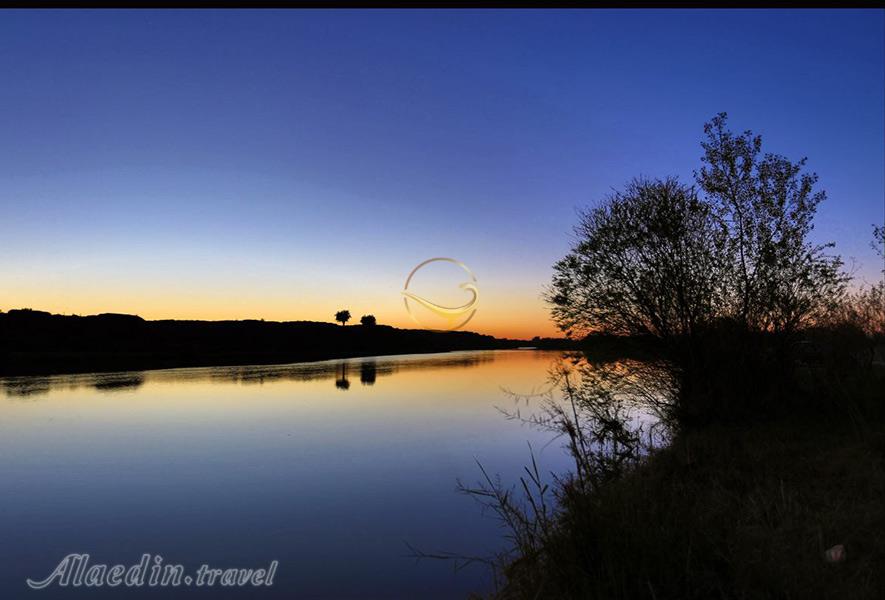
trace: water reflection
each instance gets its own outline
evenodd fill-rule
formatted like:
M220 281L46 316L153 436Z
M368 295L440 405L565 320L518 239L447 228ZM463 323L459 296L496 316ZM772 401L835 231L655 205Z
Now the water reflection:
M347 377L348 364L345 362L341 362L337 368L335 385L337 389L345 390L349 389L350 385L349 379Z
M52 387L53 380L48 377L26 377L24 378L13 378L2 380L2 389L7 397L22 399L28 399L33 396L37 396L49 393Z
M360 366L360 382L364 385L374 385L377 375L377 363L374 361L365 361Z
M136 372L134 373L125 373L101 375L97 375L92 385L95 389L104 392L112 392L131 391L140 387L145 383L145 376L143 372Z
M0 544L0 598L28 597L25 578L45 577L68 552L87 552L96 563L136 563L143 552L162 554L167 561L195 568L204 563L246 568L280 560L275 587L260 591L267 598L454 598L489 589L489 574L481 567L453 573L448 564L414 563L407 546L454 549L479 555L495 552L504 542L498 525L455 491L456 479L472 474L477 457L507 480L521 473L526 440L542 446L541 434L505 421L495 409L504 385L526 390L542 382L555 353L500 351L367 358L287 365L164 370L147 372L6 378L0 384L0 477L0 539L16 542ZM171 598L252 598L250 590L144 590L127 590L126 597ZM42 589L40 598L118 598L113 589ZM566 457L555 447L541 457L546 468L557 471L568 467Z
M576 473L579 477L589 461L612 461L615 467L619 461L634 462L653 449L668 444L672 433L668 427L677 390L672 368L663 360L611 359L597 359L580 352L567 352L551 363L546 388L523 394L505 390L514 401L514 407L499 409L508 419L516 420L566 439L566 448L576 461ZM533 410L522 410L521 404L527 404L530 399L534 400ZM612 474L618 476L618 467Z
M532 443L541 472L563 473L573 469L572 461L547 432L503 419L497 408L506 398L501 388L522 392L544 388L560 353L536 351L491 351L367 358L284 365L165 370L127 373L8 378L0 380L7 401L0 403L0 540L16 540L0 544L0 598L29 597L24 579L47 575L68 552L86 552L101 563L136 563L143 552L162 554L167 561L195 568L204 563L246 568L280 561L275 587L260 591L266 598L456 598L490 590L490 573L479 566L453 573L450 564L410 560L408 546L488 557L506 545L500 525L455 490L458 478L472 479L478 461L504 482L518 482L529 459L525 443ZM250 590L127 590L126 597L173 598L251 598ZM40 598L119 598L112 590L42 589ZM538 410L540 405L533 399L520 401L526 410Z
M387 377L403 371L434 370L474 367L493 360L493 353L458 352L454 353L403 356L386 358L379 361L378 357L348 359L279 365L189 368L134 372L12 377L0 378L0 389L7 397L30 398L56 391L90 387L103 392L118 392L133 391L148 382L162 384L208 381L214 383L234 383L244 385L259 385L281 381L312 381L332 379L338 389L346 390L350 388L349 372L353 369L359 369L361 385L372 386L379 377Z

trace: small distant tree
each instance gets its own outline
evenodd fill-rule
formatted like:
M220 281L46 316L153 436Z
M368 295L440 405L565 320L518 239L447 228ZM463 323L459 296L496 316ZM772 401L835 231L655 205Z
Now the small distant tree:
M335 313L335 320L341 323L343 327L351 318L351 313L347 310L341 310Z
M377 323L375 315L363 315L360 320L361 325L366 326L375 326Z

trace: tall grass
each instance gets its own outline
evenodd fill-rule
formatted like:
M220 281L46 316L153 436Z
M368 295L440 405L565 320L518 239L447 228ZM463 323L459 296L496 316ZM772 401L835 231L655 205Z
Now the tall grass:
M727 336L720 336L697 365L705 370L693 373L678 371L662 360L629 365L572 360L555 372L557 388L545 397L540 410L528 415L513 410L508 415L560 435L575 463L572 473L545 481L533 459L517 486L506 487L482 468L478 485L461 487L498 516L509 535L510 550L490 561L498 576L497 599L546 598L883 598L885 589L885 373L864 356L877 341L848 327L812 330L785 346L773 339L754 340L747 353L736 352ZM656 415L666 431L657 435L633 419L639 406ZM847 547L847 559L838 565L824 562L823 551L837 543ZM726 356L741 358L734 362L717 363Z

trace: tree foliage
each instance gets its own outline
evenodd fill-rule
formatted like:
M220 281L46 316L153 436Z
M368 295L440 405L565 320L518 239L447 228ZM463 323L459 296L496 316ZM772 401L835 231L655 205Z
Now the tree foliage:
M791 332L819 317L842 296L847 279L843 272L841 258L824 253L835 244L814 245L808 239L818 205L827 198L824 191L815 189L818 179L817 174L804 172L806 158L794 163L780 155L762 152L762 138L749 131L736 135L727 129L727 114L721 113L704 126L702 168L695 174L698 185L707 194L707 201L728 234L724 258L729 268L724 279L729 298L728 313L750 330Z
M828 316L826 324L831 327L836 327L842 325L849 325L861 331L869 338L881 340L885 337L885 278L881 277L875 284L862 285L851 293L847 295L843 301L836 305ZM885 227L874 226L873 231L874 240L871 245L881 259L885 259ZM883 265L882 274L885 276L885 265Z
M648 335L670 341L693 337L708 326L722 320L736 321L745 331L792 332L818 318L843 295L846 281L840 257L825 254L832 244L815 245L808 240L818 205L825 199L825 192L816 189L817 175L804 172L805 158L795 163L777 154L763 154L761 137L748 132L737 135L728 130L724 112L705 125L703 167L694 175L702 195L673 179L636 179L592 209L581 213L576 243L566 257L555 264L553 282L546 295L555 321L562 330L577 333L596 331L625 335Z
M826 194L817 188L817 175L805 172L805 159L795 163L782 156L763 152L761 137L748 131L737 135L727 129L724 112L706 124L701 169L695 173L697 188L682 184L675 179L635 179L580 216L573 248L554 267L553 281L546 294L554 320L562 330L577 335L594 332L655 338L678 383L679 397L673 404L674 419L685 425L752 414L774 414L785 406L785 390L791 389L796 331L823 322L844 299L847 280L840 257L826 254L833 244L813 244L810 239L815 213ZM853 320L870 320L882 294L876 289L856 303Z
M699 200L694 190L671 178L663 180L635 179L623 191L614 193L596 208L583 212L575 230L578 240L572 251L555 265L553 283L547 294L555 320L562 329L575 333L600 332L622 335L651 335L667 339L691 334L714 315L721 300L718 277L721 267L716 251L724 242L709 206Z

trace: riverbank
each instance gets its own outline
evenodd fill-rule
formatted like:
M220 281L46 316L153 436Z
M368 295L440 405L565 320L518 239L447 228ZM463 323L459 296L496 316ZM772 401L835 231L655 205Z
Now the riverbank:
M885 413L882 394L885 378L881 369L846 388L844 396L810 411L763 422L710 426L678 434L670 446L653 453L627 474L588 493L565 490L561 497L560 511L539 552L532 555L521 554L504 566L505 584L494 598L669 599L742 598L882 598L885 591Z
M381 325L343 326L321 322L219 321L149 321L134 315L108 314L89 316L53 315L43 311L15 310L0 314L0 376L63 374L251 364L277 364L369 356L428 353L468 350L510 349L529 346L547 349L568 349L575 346L574 341L550 339L520 340L502 339L465 331L446 332L404 329Z

